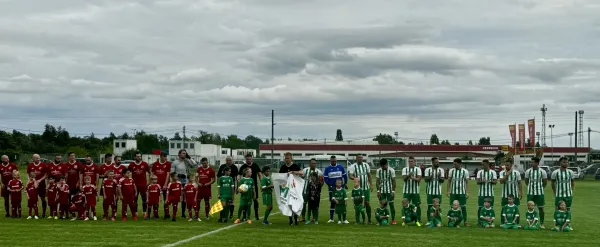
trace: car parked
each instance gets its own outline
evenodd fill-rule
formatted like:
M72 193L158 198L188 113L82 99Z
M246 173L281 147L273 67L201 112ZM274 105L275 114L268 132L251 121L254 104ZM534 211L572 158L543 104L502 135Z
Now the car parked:
M577 167L569 167L568 169L572 170L574 173L575 180L576 179L580 179L580 180L584 179L585 174L582 172L581 168Z
M598 180L600 180L600 169L599 167L596 171L595 175L595 179Z
M547 174L549 177L551 174L550 167L548 166L539 166L540 169L544 170Z
M582 169L582 170L584 173L585 174L595 174L598 168L600 168L600 163L595 163L591 164Z

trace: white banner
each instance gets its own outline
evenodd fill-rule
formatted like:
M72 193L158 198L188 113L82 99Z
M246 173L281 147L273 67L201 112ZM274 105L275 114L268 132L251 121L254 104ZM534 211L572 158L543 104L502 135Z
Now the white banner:
M296 215L300 215L302 210L304 201L302 196L304 185L304 181L301 177L294 175L290 175L286 173L273 173L271 177L274 187L275 193L275 197L279 208L282 214L286 216L291 216L295 213Z

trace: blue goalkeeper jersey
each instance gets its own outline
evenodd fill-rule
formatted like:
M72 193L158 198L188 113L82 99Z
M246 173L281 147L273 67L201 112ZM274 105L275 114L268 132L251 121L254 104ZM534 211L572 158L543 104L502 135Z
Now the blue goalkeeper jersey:
M336 166L331 166L331 165L325 168L324 172L324 180L327 185L331 186L335 186L335 184L338 179L342 179L343 183L341 184L346 184L348 179L347 173L346 172L343 166L339 164L334 165Z

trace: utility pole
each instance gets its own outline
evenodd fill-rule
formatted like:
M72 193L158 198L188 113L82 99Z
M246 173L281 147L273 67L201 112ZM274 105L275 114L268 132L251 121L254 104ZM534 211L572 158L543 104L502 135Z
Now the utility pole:
M570 137L570 147L572 147L572 139L573 133L568 133L568 134Z
M545 106L545 104L544 103L541 109L542 115L542 137L541 148L546 147L546 115L547 109Z
M592 128L588 127L588 157L587 161L589 165L591 162L591 154L590 156L591 150L591 129Z
M575 144L575 149L574 156L575 154L574 160L574 164L577 165L577 156L578 138L578 111L575 111Z
M275 164L274 163L274 140L275 142L274 135L274 128L275 124L274 119L274 110L272 110L272 119L271 136L271 165Z
M394 132L396 144L398 143L398 132Z
M554 167L554 152L553 147L554 149L553 142L553 130L555 126L556 125L549 125L548 127L550 128L551 132L551 153L553 164Z
M187 149L185 147L186 131L186 127L184 124L183 129L183 146L182 144L183 149Z
M584 110L580 110L578 111L579 115L579 132L576 134L579 134L579 141L578 145L579 147L583 147L584 145L583 126L583 120Z
M137 135L136 129L132 129L133 133L133 140L137 139L136 138L136 133Z

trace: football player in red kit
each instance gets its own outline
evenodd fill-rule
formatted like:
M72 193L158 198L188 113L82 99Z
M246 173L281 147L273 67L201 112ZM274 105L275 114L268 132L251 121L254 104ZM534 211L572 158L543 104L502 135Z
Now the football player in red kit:
M110 216L112 221L115 221L117 208L116 200L117 190L118 185L114 179L114 171L109 169L106 173L107 177L103 182L102 186L103 194L103 204L104 220L108 220L108 210L110 206L112 213Z
M96 213L97 191L95 184L92 184L92 179L90 176L86 176L85 178L84 176L84 184L82 188L83 194L84 194L86 198L85 213L85 220L89 220L91 217L93 220L97 220Z
M110 169L111 171L113 166L112 160L113 162L112 155L113 154L105 154L104 158L104 162L99 168L99 178L101 179L100 183L102 184L105 178L106 179L107 177L107 173ZM103 195L102 190L102 188L101 187L100 193L101 197Z
M82 165L80 162L76 161L76 157L74 153L69 151L68 156L68 162L67 183L69 186L70 192L70 196L72 196L80 191L81 185L82 185L80 179L80 174L82 171Z
M37 182L34 180L29 180L26 186L26 194L28 202L28 218L26 219L39 219L38 210L38 189ZM36 174L32 172L29 176L34 177ZM33 215L31 214L34 213Z
M171 168L171 163L167 159L167 153L163 151L160 154L159 160L153 163L151 170L151 174L157 177L157 184L161 186L163 195L164 209L165 215L167 215L167 210L168 206L166 204L167 201L166 194L168 187L169 179L169 175Z
M34 154L32 157L32 163L29 163L27 168L28 180L34 179L37 180L38 186L38 194L42 203L42 217L45 218L45 214L47 205L46 196L46 187L45 180L47 176L47 171L46 164L42 163L38 154ZM33 172L35 173L35 177L28 176Z
M134 182L132 178L132 172L127 169L124 174L124 178L119 182L118 189L120 199L122 202L122 221L126 221L127 217L126 216L128 206L133 216L133 220L137 220L137 206L134 202L135 197L136 193L136 187Z
M85 181L83 179L87 176L89 176L91 180L90 183L96 187L97 189L100 170L97 164L93 163L93 161L90 155L85 156L85 163L82 167L80 177L80 181L83 181L85 185Z
M151 211L153 212L153 216L154 220L159 218L158 213L159 204L160 200L160 195L162 190L160 185L157 182L157 176L153 175L152 175L150 181L151 179L151 184L148 186L147 191L147 196L148 204L147 213L145 219L145 220L149 220L150 219Z
M60 219L64 219L68 216L69 204L70 197L69 199L69 187L67 183L66 182L66 176L62 176L57 186L58 192L58 210L60 214Z
M58 201L58 188L54 177L50 176L48 179L47 189L47 193L46 193L48 200L49 211L50 217L49 215L48 219L58 219L57 213Z
M144 218L148 217L146 213L147 209L147 177L150 172L150 168L147 162L142 161L142 156L140 152L135 153L135 161L130 163L128 169L132 171L132 177L136 186L136 193L134 202L137 206L138 199L140 196L142 200L143 214Z
M68 170L68 166L66 163L62 163L62 156L60 155L56 155L54 161L46 166L47 173L47 178L52 177L53 177L55 181L61 180L60 179L60 177L67 174Z
M172 205L173 210L173 214L172 221L176 221L177 211L179 202L181 202L182 198L182 194L181 192L183 188L183 187L177 175L178 174L174 172L170 174L171 181L172 182L168 184L167 197L167 207L166 212L165 219L168 219L170 216L168 206Z
M10 163L8 155L1 155L0 173L1 177L0 193L4 200L4 206L6 214L5 217L10 217L10 193L8 189L8 183L12 178L13 172L18 170L17 164Z
M71 200L72 204L70 209L72 218L71 220L73 221L78 219L79 217L79 220L84 220L85 211L86 199L85 195L81 190L74 195L72 196ZM74 216L77 211L78 217Z
M117 183L121 183L119 182L123 179L124 173L124 172L127 168L126 167L122 165L121 160L122 159L121 156L115 156L114 159L114 163L111 168L114 172L114 178Z
M15 218L20 218L21 216L21 207L22 195L22 191L24 188L22 181L20 179L20 174L18 171L14 171L12 176L13 178L8 184L8 189L10 193L10 197L12 209L12 217Z
M197 207L199 210L201 201L204 200L205 216L207 220L209 217L211 194L211 186L216 180L216 175L214 169L208 165L208 159L204 157L201 160L201 166L197 170L196 177L196 181L198 184L198 188Z
M188 209L189 219L188 221L193 221L191 220L196 219L199 221L201 221L198 214L199 214L199 210L197 205L198 205L196 201L198 196L198 189L196 185L196 183L192 182L188 183L184 186L185 196L186 208ZM190 181L194 181L193 175L190 179ZM194 216L193 217L192 212L195 212Z

